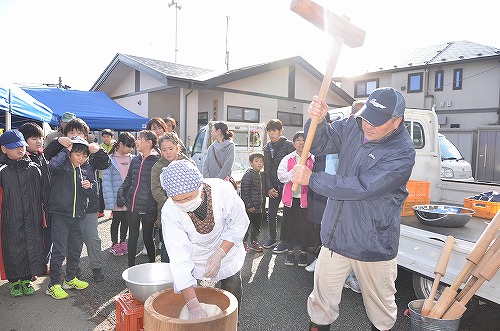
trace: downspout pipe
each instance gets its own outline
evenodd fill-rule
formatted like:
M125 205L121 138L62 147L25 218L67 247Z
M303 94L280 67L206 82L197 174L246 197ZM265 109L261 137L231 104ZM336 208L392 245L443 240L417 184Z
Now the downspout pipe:
M187 142L187 136L188 138L187 129L187 112L188 102L187 104L188 97L194 90L193 86L193 82L190 82L191 91L186 94L185 97L184 104L184 108L185 118L183 126L184 126L184 134L185 132L184 142Z
M429 69L427 68L425 69L424 70L424 76L425 74L424 80L426 85L424 88L425 93L424 98L431 98L431 100L430 109L434 109L435 96L434 95L429 93L429 88L430 80ZM424 109L425 107L425 100L424 102Z

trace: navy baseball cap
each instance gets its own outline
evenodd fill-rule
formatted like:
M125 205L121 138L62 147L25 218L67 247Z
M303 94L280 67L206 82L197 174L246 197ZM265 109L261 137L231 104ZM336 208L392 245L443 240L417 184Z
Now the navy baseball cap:
M28 146L28 145L25 141L23 134L19 131L14 129L13 130L9 130L4 132L0 137L0 144L8 149L13 149L24 146Z
M403 95L395 89L389 87L379 88L373 91L369 96L365 104L354 116L362 118L375 127L381 126L393 117L403 117L405 109L405 101Z

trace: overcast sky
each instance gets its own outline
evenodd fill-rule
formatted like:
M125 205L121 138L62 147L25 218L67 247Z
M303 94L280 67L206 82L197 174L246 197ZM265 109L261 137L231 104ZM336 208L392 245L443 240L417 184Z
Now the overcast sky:
M62 77L63 83L75 89L88 90L117 53L121 53L174 62L175 56L176 16L177 10L177 63L217 70L225 70L226 34L230 69L300 55L320 71L324 70L332 38L290 10L290 0L176 0L181 9L168 5L173 0L88 0L84 1L50 0L0 0L1 59L0 64L0 81L19 83L33 86L58 83L58 77ZM404 2L394 0L370 1L360 0L356 1L316 0L336 14L348 16L353 24L367 32L363 47L351 49L343 45L335 76L358 73L383 66L403 50L434 45L454 41L465 40L500 48L500 1L478 0L460 4L454 0L423 0Z

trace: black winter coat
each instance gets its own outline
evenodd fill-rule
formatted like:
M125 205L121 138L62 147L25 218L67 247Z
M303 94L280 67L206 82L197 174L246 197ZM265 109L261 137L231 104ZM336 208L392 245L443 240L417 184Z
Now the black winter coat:
M282 192L283 185L278 179L277 174L277 170L279 166L281 160L287 155L295 150L292 142L285 137L280 137L279 140L274 143L268 142L264 147L264 168L266 181L266 191L274 187L278 192ZM272 156L271 151L271 144L274 149L274 156Z
M111 161L107 152L101 147L96 153L90 154L88 162L91 167L93 172L92 177L87 178L92 182L97 178L97 171L107 169L111 165ZM54 156L62 150L65 147L59 143L58 140L53 140L47 147L44 152L45 156L48 161ZM87 214L93 213L97 213L99 210L99 198L97 194L89 197L89 200L87 210ZM96 189L98 193L100 189L98 180L96 181L97 188Z
M26 156L21 160L17 161L11 160L5 155L0 155L0 185L2 189L1 222L1 242L3 261L5 272L0 278L17 279L22 277L45 274L45 258L42 234L42 203L48 190L48 182L43 179L40 168Z
M265 213L265 204L266 200L267 190L265 186L265 176L264 172L257 172L251 168L246 171L241 180L241 198L245 204L245 208L248 213L248 209L254 207L255 209L254 213Z
M92 168L87 161L76 169L72 164L69 158L70 152L65 148L49 161L49 169L51 173L51 187L46 208L47 212L53 214L58 214L74 218L85 218L88 206L88 199L93 195L97 195L97 185ZM86 179L90 181L91 185L90 189L84 189L81 184L82 179Z
M145 219L149 221L156 221L157 215L157 205L156 201L153 197L151 187L151 171L154 164L158 161L159 157L158 155L150 155L143 160L142 154L138 154L132 158L127 175L124 181L118 191L116 204L119 207L126 205L128 211L141 213L145 213Z

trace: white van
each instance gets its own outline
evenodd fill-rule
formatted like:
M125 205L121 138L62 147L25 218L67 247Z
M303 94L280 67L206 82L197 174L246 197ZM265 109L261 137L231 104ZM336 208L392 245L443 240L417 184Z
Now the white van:
M233 140L235 144L235 161L232 170L232 176L238 184L249 165L249 155L256 152L263 153L263 147L267 141L267 137L265 129L265 123L228 122L224 122L228 125L229 130L233 131ZM191 153L191 157L201 171L202 171L208 148L212 142L211 133L212 125L218 121L210 121L208 124L201 128L197 134Z
M439 143L441 159L441 178L446 179L455 179L473 181L471 164L465 160L458 148L442 134L438 134L439 138Z

